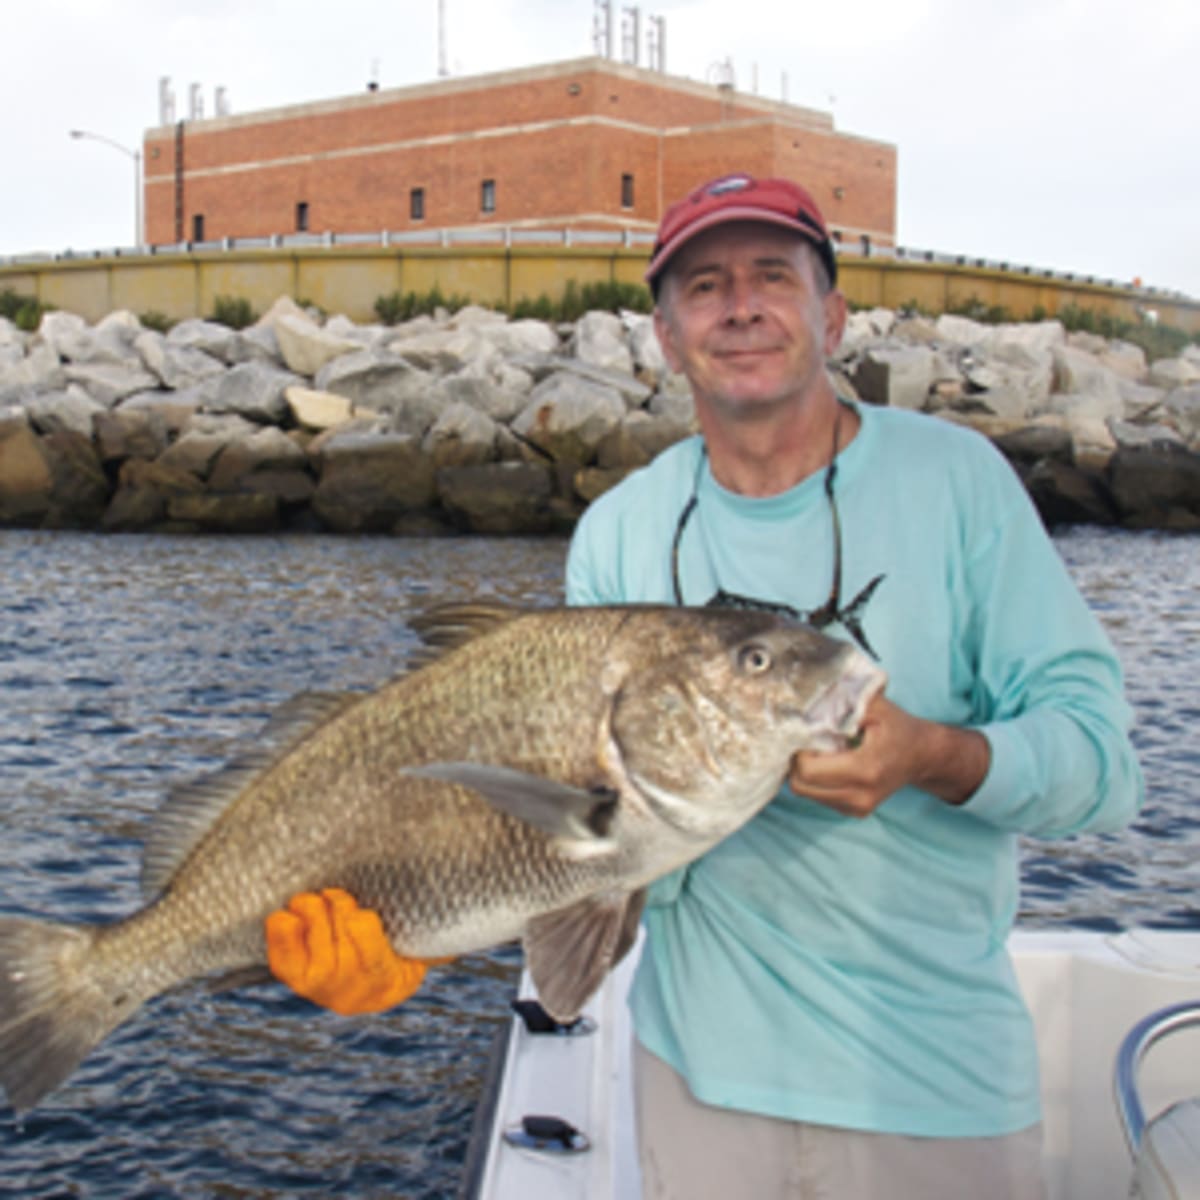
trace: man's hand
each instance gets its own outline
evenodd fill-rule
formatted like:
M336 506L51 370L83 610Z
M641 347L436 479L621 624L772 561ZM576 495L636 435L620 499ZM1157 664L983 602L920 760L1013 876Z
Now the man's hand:
M882 802L904 786L914 785L954 805L964 803L982 783L990 765L990 745L980 732L919 719L879 695L871 704L864 719L859 746L835 754L803 750L793 757L788 783L792 790L846 815L861 818L871 815Z
M377 912L359 907L353 897L341 889L330 888L318 893L302 893L292 898L287 907L268 916L265 927L269 968L275 976L303 997L345 1016L381 1012L398 1004L417 991L426 974L426 962L401 957L392 950Z

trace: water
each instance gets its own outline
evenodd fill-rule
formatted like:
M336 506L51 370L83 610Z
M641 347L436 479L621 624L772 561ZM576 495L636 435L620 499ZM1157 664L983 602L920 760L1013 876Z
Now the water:
M224 761L230 741L251 736L274 707L298 691L368 688L399 668L412 641L405 618L431 600L487 594L514 601L549 604L559 598L564 543L555 540L183 539L0 532L0 910L92 920L121 916L138 902L139 832L165 790ZM217 995L193 991L164 997L112 1036L70 1081L19 1122L0 1110L0 1197L131 1197L453 1196L490 1043L505 1014L519 965L515 951L503 950L438 969L419 994L392 1015L345 1021L268 986ZM1119 647L1139 721L1137 740L1150 785L1147 809L1128 833L1026 846L1023 922L1111 929L1135 923L1196 927L1200 828L1200 692L1200 539L1080 530L1058 537L1060 550Z

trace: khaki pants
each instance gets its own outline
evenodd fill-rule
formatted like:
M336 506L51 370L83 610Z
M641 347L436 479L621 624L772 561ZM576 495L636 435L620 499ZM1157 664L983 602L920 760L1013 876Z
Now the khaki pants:
M913 1200L1044 1200L1040 1125L1003 1137L935 1139L859 1132L776 1119L704 1105L696 1101L679 1075L634 1041L634 1075L644 1200Z

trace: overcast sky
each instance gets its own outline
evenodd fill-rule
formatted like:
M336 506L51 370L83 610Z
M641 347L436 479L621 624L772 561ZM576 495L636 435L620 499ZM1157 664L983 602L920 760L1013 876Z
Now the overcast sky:
M1200 109L1194 81L1200 57L1200 5L1186 0L856 0L803 4L778 0L658 0L641 11L666 17L666 67L670 74L713 81L718 64L731 60L738 89L778 98L800 104L832 111L838 129L898 146L898 241L904 245L1144 283L1200 297ZM5 0L0 15L0 255L128 245L133 235L134 162L109 146L67 137L79 127L136 149L144 130L158 123L158 79L171 77L179 116L186 115L189 84L203 84L205 111L212 115L214 87L224 85L234 113L361 92L373 74L384 88L433 81L439 68L438 3L405 0ZM469 75L585 56L593 53L594 0L444 0L446 57L452 75Z

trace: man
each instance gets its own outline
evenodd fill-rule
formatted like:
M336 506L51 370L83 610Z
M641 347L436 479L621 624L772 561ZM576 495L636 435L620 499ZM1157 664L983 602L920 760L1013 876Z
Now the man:
M790 181L731 176L700 187L665 214L647 276L656 297L655 326L668 362L691 382L702 436L677 444L592 505L575 533L566 570L569 602L759 603L786 607L875 653L890 676L886 696L872 706L859 746L841 754L797 754L787 788L753 821L698 862L653 886L644 921L649 936L632 992L639 1131L647 1197L754 1196L1018 1200L1042 1196L1038 1083L1033 1035L1004 946L1017 906L1016 838L1121 828L1139 807L1143 782L1129 742L1119 667L1008 465L982 438L942 421L839 399L824 366L847 321L831 241L813 197Z

